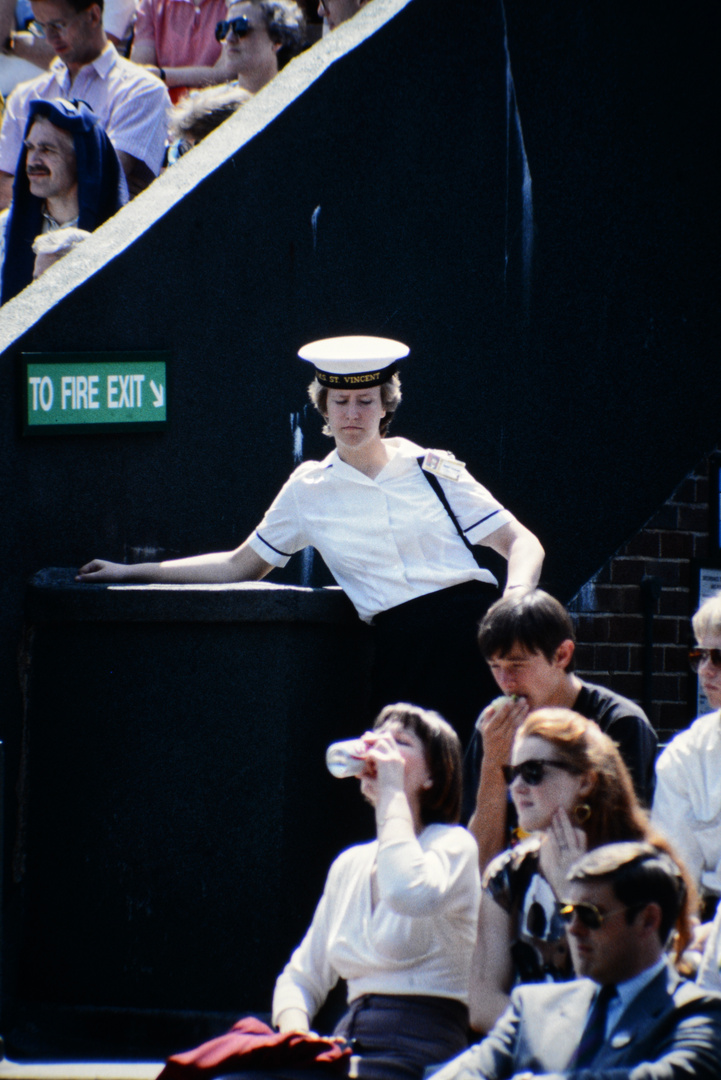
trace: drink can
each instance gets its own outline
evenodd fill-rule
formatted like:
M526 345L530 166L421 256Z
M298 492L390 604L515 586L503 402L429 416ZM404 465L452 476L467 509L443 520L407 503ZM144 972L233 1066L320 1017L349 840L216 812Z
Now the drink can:
M330 745L326 752L326 762L328 769L335 778L345 778L356 776L362 772L366 764L367 745L362 739L357 739L338 741Z

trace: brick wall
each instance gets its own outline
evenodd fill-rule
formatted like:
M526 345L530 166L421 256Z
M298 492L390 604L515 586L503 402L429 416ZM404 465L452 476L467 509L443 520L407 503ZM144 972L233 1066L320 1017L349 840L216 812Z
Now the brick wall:
M698 586L693 560L706 560L709 556L709 470L714 451L691 472L639 532L626 542L574 596L568 605L577 627L577 669L579 676L610 687L642 704L650 692L649 715L662 743L687 724L694 714L695 678L689 673L685 652L693 638L689 620L697 605ZM652 668L644 677L647 625L644 615L644 603L652 615ZM653 595L651 584L641 585L645 577L658 579L661 594Z

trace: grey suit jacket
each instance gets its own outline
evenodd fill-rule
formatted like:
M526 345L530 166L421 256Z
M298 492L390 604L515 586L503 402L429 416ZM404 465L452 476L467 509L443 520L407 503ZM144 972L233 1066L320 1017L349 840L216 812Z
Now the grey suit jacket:
M513 991L510 1006L486 1038L433 1074L433 1080L505 1080L525 1071L550 1080L573 1076L574 1080L690 1080L719 1080L721 1076L721 995L701 990L694 984L681 979L668 966L633 1000L618 1022L590 1068L574 1070L572 1064L597 985L590 980L580 979L565 983L524 985Z

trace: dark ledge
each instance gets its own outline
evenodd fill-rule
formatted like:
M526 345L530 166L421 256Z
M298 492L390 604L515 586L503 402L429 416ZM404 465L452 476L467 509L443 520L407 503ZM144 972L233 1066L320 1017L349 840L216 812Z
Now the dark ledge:
M26 593L26 617L33 622L99 621L132 622L290 622L350 624L359 622L353 606L339 587L316 589L263 582L250 582L231 584L88 584L75 581L75 570L70 568L46 568L35 574L28 582Z

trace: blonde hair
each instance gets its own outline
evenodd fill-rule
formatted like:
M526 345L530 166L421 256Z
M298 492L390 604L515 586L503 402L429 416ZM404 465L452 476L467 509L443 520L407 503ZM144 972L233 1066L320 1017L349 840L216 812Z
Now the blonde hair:
M386 435L391 422L402 398L401 385L399 375L395 372L390 378L380 384L381 400L385 413L380 422L379 428L382 438ZM319 413L327 420L327 403L328 387L324 386L315 378L308 388L308 395L312 403ZM332 437L332 432L326 422L322 430L325 435Z
M699 643L702 637L721 634L721 590L705 601L693 616L692 625L696 638Z

